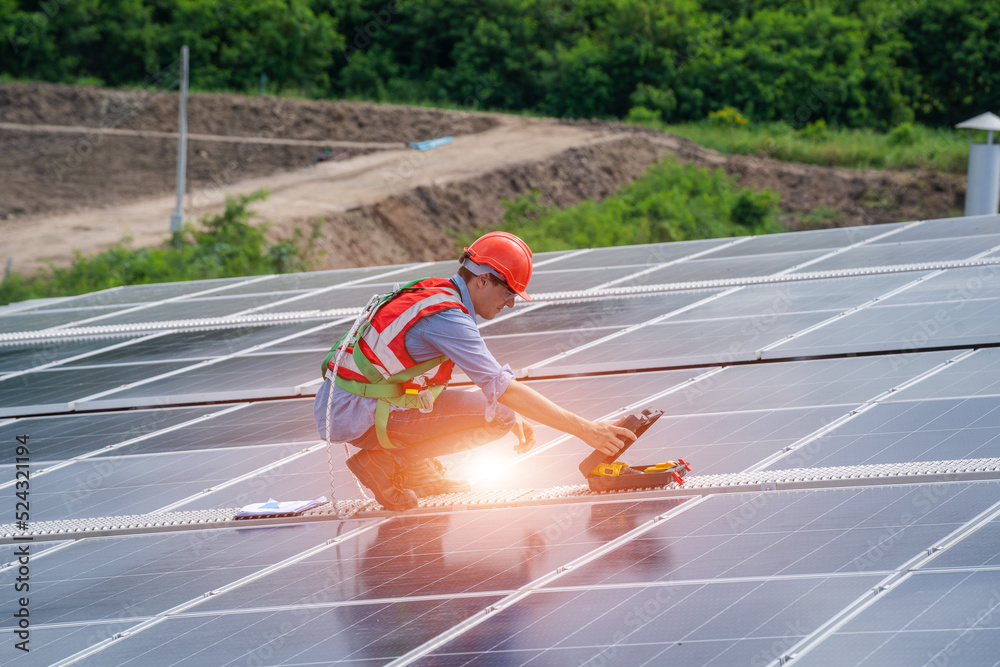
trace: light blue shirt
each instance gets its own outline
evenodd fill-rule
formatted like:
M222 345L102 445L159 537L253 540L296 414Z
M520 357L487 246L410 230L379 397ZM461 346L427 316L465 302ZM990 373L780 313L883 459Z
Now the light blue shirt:
M465 281L456 274L451 281L456 284L468 314L455 307L420 319L410 328L405 337L405 344L412 357L418 362L444 355L453 361L484 393L487 399L486 420L492 422L498 398L504 393L514 375L509 365L500 365L487 347L479 331L471 298ZM374 425L377 399L357 396L334 385L331 435L330 439L348 441L358 438Z

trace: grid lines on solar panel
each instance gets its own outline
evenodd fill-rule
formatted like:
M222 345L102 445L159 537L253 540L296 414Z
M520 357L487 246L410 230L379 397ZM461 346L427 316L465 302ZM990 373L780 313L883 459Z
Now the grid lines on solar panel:
M902 350L906 351L937 347L959 346L996 343L999 339L995 315L1000 307L1000 299L875 307L857 311L764 351L763 358L772 358L793 355L821 354Z
M767 466L773 469L903 463L922 461L951 461L961 459L992 458L1000 454L1000 397L987 397L879 404L812 442L804 449L792 452Z
M925 263L939 261L966 260L985 252L1000 244L1000 233L985 236L899 242L893 237L889 237L885 243L873 243L855 248L828 258L811 265L805 271L823 271Z
M96 351L131 340L133 336L124 335L66 340L35 341L0 345L0 377L6 373L26 370L72 358L81 355L88 355Z
M996 503L997 483L985 483L880 487L716 495L669 519L616 550L561 577L556 585L620 584L768 576L792 576L831 573L863 573L890 572Z
M545 265L544 268L554 270L582 269L594 267L637 266L650 266L677 260L694 254L715 248L721 248L731 243L732 239L725 238L641 245L597 248L589 249L585 252L563 258Z
M56 553L33 561L32 574L33 592L32 621L39 624L48 624L113 619L124 614L130 617L154 616L180 603L200 596L206 591L216 589L323 542L332 535L331 526L315 524L273 529L227 529L96 538L79 541ZM2 627L17 625L13 619L3 619Z
M623 281L619 286L632 286L752 277L771 275L789 269L826 254L825 250L813 250L738 257L714 258L710 255L694 260L674 264L630 280Z
M384 665L439 633L452 627L496 599L476 597L471 598L408 600L360 605L309 608L291 614L286 610L269 610L207 616L190 614L173 617L81 661L80 665L241 665L245 664L300 665L335 664Z
M302 454L302 444L277 444L231 449L219 449L159 454L126 454L81 460L38 477L32 489L32 520L45 521L72 518L154 513L192 496L199 496L207 490L225 486L230 480L263 469L270 469L275 463ZM267 493L267 471L256 476L257 494ZM267 501L250 497L244 504Z
M321 359L315 352L288 352L288 353L244 355L235 356L210 365L194 367L187 371L120 390L90 401L79 403L84 407L162 404L218 400L238 400L276 396L295 397L297 386L319 378ZM155 373L149 373L147 377L153 377Z
M876 598L872 604L801 657L801 665L854 664L995 665L997 661L996 647L1000 644L1000 627L998 619L1000 608L1000 571L916 573Z
M813 406L859 405L900 384L933 369L955 355L947 352L932 352L895 357L864 357L822 360L798 361L728 367L723 371L663 398L658 406L670 415L774 409Z
M35 465L63 460L102 449L133 439L147 436L197 418L208 413L223 410L226 406L187 407L94 414L64 415L21 419L0 426L0 437L12 442L17 434L30 433L32 460Z
M1000 216L980 216L949 218L925 221L918 225L902 231L897 234L875 243L891 243L911 241L945 239L987 235L1000 233Z
M57 368L33 372L0 381L0 417L35 412L27 408L42 408L46 411L68 411L67 403L94 394L185 367L187 362L159 362L150 364L109 366L98 369L80 368L69 369Z
M621 535L636 525L681 504L675 499L650 500L503 509L418 516L402 515L357 538L319 553L201 605L199 609L217 611L328 602L431 596L497 593L506 594Z
M499 659L510 665L563 664L584 665L649 665L668 664L693 665L766 664L778 656L776 647L789 646L824 623L832 614L878 582L878 576L860 575L833 579L820 577L778 581L748 581L572 590L553 592L535 592L429 655L426 664L456 665L479 664Z

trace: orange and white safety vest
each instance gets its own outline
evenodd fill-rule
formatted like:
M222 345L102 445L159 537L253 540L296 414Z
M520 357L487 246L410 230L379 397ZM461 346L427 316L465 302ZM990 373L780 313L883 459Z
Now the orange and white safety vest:
M448 279L426 278L413 281L386 295L369 311L366 319L349 341L346 334L330 351L323 363L323 375L336 367L336 385L353 394L377 399L375 427L379 443L386 449L397 448L387 437L386 427L391 405L430 412L434 401L449 381L454 364L444 355L418 363L410 354L405 345L406 334L420 319L456 307L468 313L455 286ZM342 348L341 361L337 366L334 358Z

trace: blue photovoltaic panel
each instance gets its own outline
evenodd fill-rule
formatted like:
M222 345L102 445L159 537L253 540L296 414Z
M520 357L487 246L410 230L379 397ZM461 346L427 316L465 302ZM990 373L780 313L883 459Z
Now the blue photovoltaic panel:
M507 593L528 583L626 533L631 528L681 504L678 499L650 501L610 502L570 508L560 506L500 509L484 514L475 512L420 516L400 516L361 536L296 563L272 575L254 581L231 593L205 602L200 608L217 611L300 604L316 600L331 602L423 596Z
M933 382L923 382L904 389L892 400L909 400L1000 395L1000 350L988 348L977 350L969 356L956 363L948 365L935 375Z
M826 254L824 250L803 251L738 257L713 258L711 254L699 259L674 264L630 280L623 281L620 286L632 286L741 278L771 275L792 269L803 263Z
M246 324L222 328L193 330L157 335L144 341L98 354L94 354L62 366L66 368L81 366L173 360L199 360L228 355L316 327L316 321L302 323L282 324Z
M182 410L198 415L214 415L209 419L204 419L181 428L154 434L121 450L112 449L102 452L101 456L113 456L123 453L131 455L140 454L231 448L295 442L313 444L319 439L313 419L313 397L305 398L251 403L237 409L224 405L215 405L198 408L175 408L145 412L156 419ZM115 416L144 413L135 411L111 413Z
M996 520L940 551L931 550L995 508L998 481L866 485L765 492L715 493L688 499L584 494L578 465L591 450L580 440L539 425L535 450L517 456L512 435L473 451L440 457L454 475L470 477L474 491L503 488L521 500L554 493L560 501L490 510L456 511L444 496L435 510L350 521L325 520L281 527L183 531L40 543L32 554L32 663L51 664L183 604L185 609L135 635L124 635L77 664L383 664L415 650L415 664L767 664L784 658L803 639L819 641L795 660L804 664L885 663L994 663L995 606ZM520 369L570 353L524 373L528 384L573 413L596 420L647 407L666 413L624 456L634 466L686 457L699 475L781 468L881 464L898 476L909 461L999 457L1000 355L988 347L947 366L974 345L995 344L991 313L1000 294L995 266L885 273L878 266L971 257L1000 244L1000 216L924 222L866 244L909 223L755 237L538 254L529 293L579 291L606 284L643 287L643 293L519 305L515 314L481 324L485 339L500 359ZM2 422L0 437L28 434L32 445L32 521L170 510L228 509L269 499L361 498L339 442L323 448L311 417L321 358L349 323L316 316L325 309L353 308L411 278L453 275L457 261L110 290L4 315L2 327L45 327L103 315L93 326L117 322L103 338L39 338L37 343L0 344L0 375L84 354L84 359L0 380L0 415L64 413ZM284 321L168 330L143 323L217 317L244 311L303 314ZM745 286L717 299L720 289L648 291L655 284L774 275L778 282ZM775 347L758 360L759 349L861 304L863 309ZM857 268L857 274L817 279L776 276L838 267ZM814 634L862 603L861 612L827 637ZM466 633L458 624L514 595ZM583 349L579 347L666 314L665 319ZM872 589L889 576L905 577L870 603ZM101 352L147 329L149 340ZM0 546L0 564L14 560L13 545ZM11 586L13 567L0 568L0 586ZM0 633L12 640L10 615ZM687 364L684 370L638 371ZM954 350L915 352L937 344Z
M557 362L558 367L569 367L579 371L600 371L665 367L699 364L715 364L754 360L758 349L828 318L831 314L822 312L805 313L767 313L749 317L680 321L667 320L641 327L599 345L571 353Z
M834 256L811 265L803 270L808 271L823 271L894 265L917 264L928 262L966 260L982 253L1000 244L1000 234L979 237L938 239L924 241L890 242L893 237L888 237L885 243L862 246Z
M167 506L300 452L304 448L300 443L238 449L222 449L164 454L131 456L127 454L78 461L35 478L30 517L38 522L71 518L112 516L118 514L140 514L156 512ZM258 497L267 486L267 476L257 480ZM264 502L269 498L258 498L241 503Z
M603 287L608 283L612 283L616 286L630 284L627 280L620 283L616 282L641 271L648 267L642 266L595 267L588 269L556 270L557 264L553 264L553 268L549 270L540 270L533 273L528 290L529 295L568 291L572 292Z
M1000 309L1000 299L877 307L863 309L785 342L765 352L762 358L779 358L820 354L837 354L879 351L908 351L934 347L967 346L1000 343L1000 327L996 316Z
M17 312L0 317L0 334L22 332L32 332L57 327L63 327L120 311L124 310L127 306L115 306L111 307L97 307L44 311L27 311Z
M801 658L801 664L813 666L835 664L964 665L996 665L997 647L1000 643L1000 620L996 611L1000 603L1000 572L996 571L946 573L917 573L878 597L876 601Z
M21 414L36 414L29 408L42 407L41 412L69 412L67 403L95 394L184 367L186 362L163 362L146 364L66 369L58 368L27 373L0 382L0 416L15 416Z
M175 617L79 663L83 665L150 666L185 664L214 665L235 661L239 664L256 664L266 656L269 664L340 664L383 665L457 624L498 599L494 596L467 598L412 600L298 610L291 623L289 611L284 609L206 616ZM202 637L205 641L194 641L193 637Z
M817 406L857 406L945 362L954 355L948 351L895 356L853 358L776 363L753 366L735 366L698 382L681 392L668 395L661 400L661 407L669 414L689 414Z
M698 290L645 295L607 297L583 301L555 302L528 310L523 308L514 311L513 315L481 326L484 337L515 333L531 333L558 330L577 330L604 327L622 328L649 320L702 300L718 292L713 290Z
M164 405L196 401L241 400L274 396L296 396L295 386L319 379L322 357L312 352L294 352L285 354L265 354L236 356L211 365L196 366L187 371L117 391L89 402L80 402L79 409L97 409L102 407L148 405ZM152 368L153 365L131 367L125 366L120 368ZM152 378L156 373L151 370L144 376ZM107 367L107 371L120 367Z
M359 279L358 284L395 283L404 284L413 280L429 277L448 279L457 272L459 265L457 259L441 261L425 264L413 265L409 268L402 268L395 270L389 275L377 273L367 278ZM393 269L398 267L389 267Z
M938 272L924 281L886 299L884 305L888 306L904 304L912 304L938 302L953 303L972 300L1000 298L1000 264L992 264L966 268L952 268Z
M924 221L910 228L875 242L876 243L896 243L900 242L977 236L991 234L1000 234L1000 216L977 216L941 219ZM879 225L875 228L889 227L884 225Z
M320 545L337 532L328 524L313 524L273 529L211 530L90 539L74 543L54 553L32 560L32 621L36 624L95 622L107 619L120 619L128 627L127 619L139 619L155 615L247 576L310 548ZM16 622L5 614L0 627L9 628Z
M264 472L218 488L209 493L191 499L178 507L178 511L233 508L266 501L271 498L280 499L309 500L332 495L339 500L362 499L354 478L345 465L346 456L343 443L335 443L332 450L334 491L331 491L330 457L325 448L292 458L278 465L272 462ZM305 449L306 445L298 444L288 455ZM239 455L239 450L228 449L229 456ZM351 455L357 451L351 448Z
M140 438L197 418L205 414L225 409L226 405L206 407L190 407L150 410L139 410L98 414L64 415L20 419L0 426L0 437L12 442L18 434L29 434L31 438L31 461L38 464L67 459L114 445L136 438Z
M234 295L283 291L312 290L325 288L350 282L368 279L388 274L393 275L395 271L402 269L405 265L381 266L290 274L274 275L263 281L249 283L245 285L226 290L225 294Z
M936 570L949 568L960 569L982 568L995 569L1000 563L1000 551L996 548L1000 540L1000 521L994 518L942 552L935 558L927 563L923 568Z
M898 225L887 224L885 225L858 226L812 231L807 234L796 232L758 236L747 242L735 244L711 253L710 258L729 257L810 250L843 248L866 240L878 235L887 233Z
M0 345L0 377L5 373L30 369L89 353L130 340L132 336L105 337L63 340L53 339L41 342L33 341Z
M795 312L828 311L840 311L857 306L909 283L922 274L916 273L894 274L870 276L856 276L819 280L794 281L767 285L747 286L672 317L673 321L745 316L765 319L780 314Z
M879 405L851 420L810 444L804 450L792 452L771 464L771 469L862 465L1000 457L1000 397L988 397L914 402L901 402Z
M112 314L94 322L103 326L123 324L135 324L147 322L160 322L179 321L203 318L220 318L230 316L271 303L290 296L284 293L268 294L255 294L239 296L231 296L222 293L209 297L183 300L154 305L136 310L130 310L121 314Z
M996 503L997 483L877 487L802 491L778 491L711 496L598 560L584 565L561 577L553 586L592 585L622 586L627 584L722 579L741 577L768 577L825 574L854 574L892 571ZM887 532L895 537L890 541L881 539Z
M325 311L352 308L360 309L364 307L372 296L385 294L393 290L394 285L390 282L365 284L344 286L299 298L282 303L277 303L260 309L259 313L288 313L310 311Z
M50 304L38 306L35 311L59 310L69 308L80 308L142 304L160 301L219 289L228 286L253 281L252 278L237 277L221 279L125 286L69 298ZM228 293L227 289L219 293Z
M631 246L600 248L591 249L578 254L570 255L539 267L539 270L557 270L625 266L639 267L645 265L651 266L673 261L699 253L721 248L734 240L725 238L700 240L680 243L666 243ZM534 284L529 282L529 288L534 289ZM714 255L717 250L709 254Z
M700 665L766 665L805 634L818 628L834 613L877 583L879 577L857 575L848 577L766 581L755 580L719 583L673 583L669 585L535 593L494 615L474 629L430 654L426 664L488 664L498 655L511 665L628 665L653 664Z

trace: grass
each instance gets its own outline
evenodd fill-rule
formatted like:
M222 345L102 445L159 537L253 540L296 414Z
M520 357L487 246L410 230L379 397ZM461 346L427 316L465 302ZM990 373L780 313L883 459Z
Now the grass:
M540 192L536 190L502 202L505 212L502 228L523 238L535 252L591 247L601 247L749 235L784 231L778 222L778 195L768 190L758 193L737 186L734 179L720 169L710 172L706 169L677 163L670 157L649 168L641 178L599 202L588 199L573 207L560 210L543 203Z
M107 251L89 257L77 252L69 268L51 266L28 276L13 271L5 275L0 287L0 305L35 298L69 296L126 285L194 280L304 271L313 268L317 254L311 244L320 236L319 223L315 224L308 239L296 228L291 239L273 243L266 238L267 223L256 226L249 223L254 214L248 208L251 203L266 198L267 191L227 199L225 209L221 214L207 216L200 221L201 229L189 224L167 244L159 247L132 249L127 238Z
M663 124L644 113L632 112L628 122L665 131L727 154L757 155L784 161L860 169L925 170L964 174L967 169L969 138L964 131L926 127L918 124L905 123L887 133L866 129L829 128L821 121L796 129L785 123L753 123L743 124L705 121L681 124ZM974 141L983 141L986 133L973 133Z

